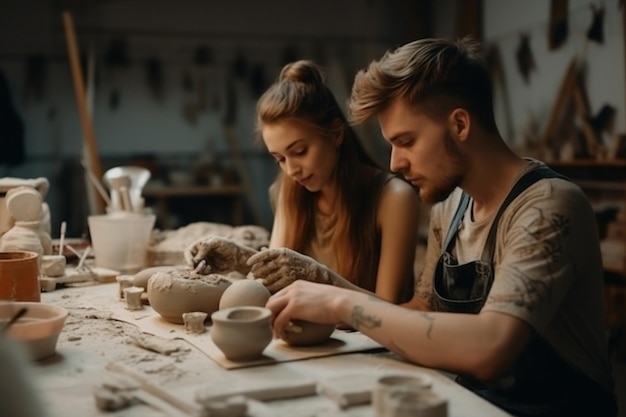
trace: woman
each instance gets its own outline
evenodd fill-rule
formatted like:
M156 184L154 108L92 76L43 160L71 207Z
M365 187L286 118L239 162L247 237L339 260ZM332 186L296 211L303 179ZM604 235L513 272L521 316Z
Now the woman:
M262 95L257 104L257 133L282 170L269 191L275 216L269 248L290 248L279 264L273 262L274 272L263 274L264 282L273 293L288 283L289 270L298 267L289 260L289 254L297 253L306 255L325 265L346 280L345 286L355 286L375 293L378 297L397 303L408 300L413 294L412 282L414 258L417 241L417 220L418 200L417 193L409 184L383 170L367 155L329 88L325 84L319 67L310 61L302 60L288 64L283 68L277 81ZM217 272L229 263L245 274L251 269L246 261L255 251L231 245L221 239L214 239L193 244L186 253L187 262L196 267L205 260L198 270ZM298 263L301 259L293 256L293 262ZM256 261L255 269L262 270Z

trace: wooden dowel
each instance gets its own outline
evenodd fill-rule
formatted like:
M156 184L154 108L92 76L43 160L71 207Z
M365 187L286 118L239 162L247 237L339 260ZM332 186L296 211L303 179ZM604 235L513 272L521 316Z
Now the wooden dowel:
M83 132L83 138L85 142L91 172L98 178L102 178L102 171L98 153L96 140L91 119L89 115L84 80L80 63L72 13L66 10L62 14L64 30L67 44L70 66L78 110ZM105 213L105 208L104 201L98 193L95 199L97 213Z

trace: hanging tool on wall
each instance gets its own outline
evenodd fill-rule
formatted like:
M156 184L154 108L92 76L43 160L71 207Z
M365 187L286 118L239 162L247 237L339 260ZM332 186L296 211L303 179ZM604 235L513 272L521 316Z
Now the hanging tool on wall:
M603 4L598 8L595 4L591 4L592 18L592 23L590 27L587 32L587 38L598 43L602 44L604 41L604 20L605 10Z
M569 30L568 23L568 0L551 0L550 16L549 21L548 40L549 50L555 50L562 46L567 39Z
M525 83L528 84L530 79L530 72L535 69L535 63L534 56L530 47L530 33L521 33L519 41L520 42L516 51L516 56L517 66L520 73Z

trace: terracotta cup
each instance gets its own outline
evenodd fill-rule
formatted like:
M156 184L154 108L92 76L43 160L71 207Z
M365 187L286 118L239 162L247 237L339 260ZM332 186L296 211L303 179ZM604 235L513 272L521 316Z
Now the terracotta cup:
M38 275L38 254L34 252L24 251L8 251L4 252L0 252L0 300L27 301L39 302L41 298L40 293L40 287Z

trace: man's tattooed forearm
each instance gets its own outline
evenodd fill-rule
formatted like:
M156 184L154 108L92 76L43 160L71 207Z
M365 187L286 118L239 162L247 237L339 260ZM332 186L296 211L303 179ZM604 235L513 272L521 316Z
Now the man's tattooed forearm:
M421 318L428 322L428 326L426 335L428 339L431 339L431 332L433 328L434 324L434 317L430 314L426 312L416 312L417 315Z
M352 309L351 325L357 330L361 330L362 327L371 329L372 328L380 327L382 322L380 318L373 317L365 314L362 306L357 305Z

